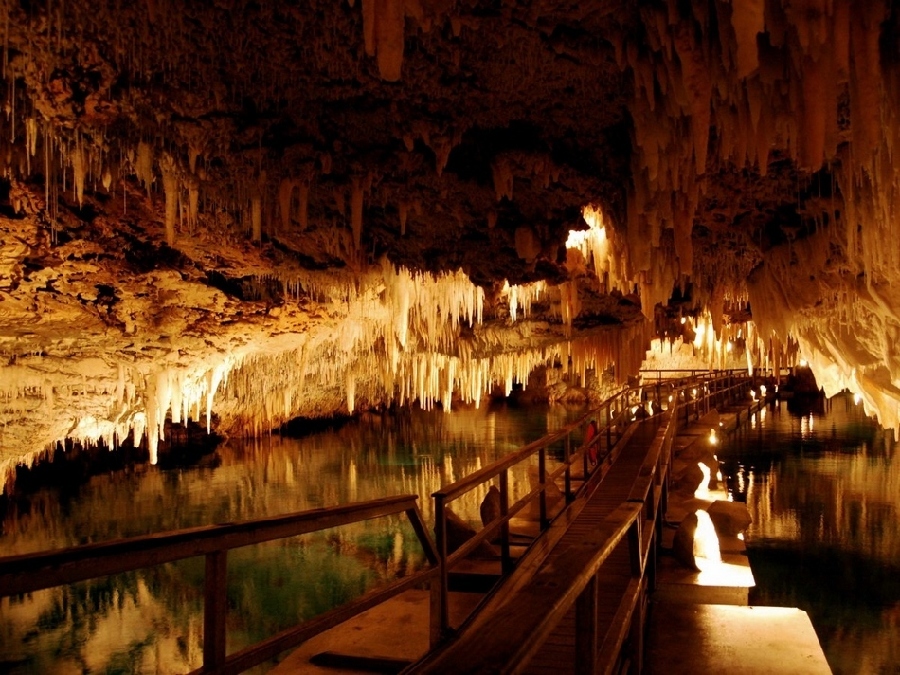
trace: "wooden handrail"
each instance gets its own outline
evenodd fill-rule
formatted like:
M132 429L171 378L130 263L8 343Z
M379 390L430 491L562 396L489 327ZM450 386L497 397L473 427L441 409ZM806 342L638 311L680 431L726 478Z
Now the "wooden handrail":
M577 428L579 423L575 422L530 443L473 473L468 475L453 483L443 487L432 495L440 496L448 502L453 500L496 476L505 469L510 468L524 459L531 456L538 450L566 437L571 431Z
M350 523L399 513L415 507L417 495L405 495L358 503L331 507L243 522L199 527L62 549L0 558L0 596L31 592L46 588L152 566L185 558L199 556L282 538L295 536Z
M194 673L215 674L237 673L260 664L328 628L332 627L412 586L435 580L439 574L437 549L423 521L415 495L402 495L243 522L214 525L37 553L0 558L0 596L25 593L50 587L153 566L195 556L205 556L203 667ZM432 567L400 579L321 616L288 629L232 655L226 655L227 573L227 552L232 549L300 535L361 521L402 513L406 513Z
M541 438L536 440L471 474L433 493L433 497L448 503L497 476L502 472L529 457L542 448L545 448L567 436L584 425L588 418L596 417L600 410L613 408L620 399L629 400L631 394L656 387L657 383L625 389L608 398L599 406L586 413L575 421ZM701 386L706 383L719 381L741 371L697 371L702 373L694 384ZM594 443L599 442L601 431L629 418L623 409L618 411L614 420L607 420L606 424L598 430ZM692 384L683 384L679 389L684 390L691 388ZM697 397L703 399L710 397L708 392L702 397Z
M285 651L379 604L413 586L436 579L438 572L436 567L397 580L383 588L376 589L346 604L336 608L299 625L284 630L261 642L243 649L228 656L220 667L213 671L203 668L191 671L190 675L207 675L211 672L221 675L230 675L242 672L272 658Z

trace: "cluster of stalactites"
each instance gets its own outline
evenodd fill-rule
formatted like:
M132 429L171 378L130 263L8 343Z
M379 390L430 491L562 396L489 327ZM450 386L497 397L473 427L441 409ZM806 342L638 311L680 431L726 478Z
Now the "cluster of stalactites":
M638 372L645 357L650 340L651 324L645 320L613 331L587 336L577 337L564 343L561 359L564 371L581 379L582 386L586 386L586 375L589 371L603 372L613 366L616 384L622 384L630 376Z
M0 142L0 175L11 180L27 180L38 172L45 177L44 207L50 223L55 225L62 194L82 205L87 194L96 193L112 196L126 214L130 208L127 185L130 180L162 203L162 237L167 245L175 247L196 235L203 215L205 226L241 230L254 242L261 242L264 236L293 236L309 228L311 184L318 174L325 175L331 173L331 158L326 153L309 160L294 175L274 180L263 170L249 171L232 179L227 186L212 184L202 150L191 146L183 153L177 153L161 140L140 140L119 152L112 151L104 128L62 129L36 115L16 121L16 106L8 106L7 124L12 135ZM343 259L354 259L361 250L366 200L372 190L373 176L369 173L350 176L349 183L319 190L317 198L344 226L333 231L328 253ZM11 101L20 99L18 108L30 109L23 94L11 85ZM24 203L13 202L13 207L18 213L26 207ZM402 204L397 207L405 213L409 205Z
M568 250L579 252L585 261L591 260L593 271L605 292L616 290L623 292L630 292L629 269L626 249L620 242L614 230L608 227L602 211L594 205L587 205L582 210L582 215L588 227L586 230L570 230L566 245Z
M511 285L506 281L501 292L501 297L507 298L510 318L513 322L517 320L519 308L521 307L523 316L526 318L530 315L532 303L540 300L542 296L547 295L548 289L547 283L543 281L533 282L533 283L518 285Z
M395 268L385 262L377 279L375 273L336 293L346 305L346 315L327 331L296 336L298 346L277 356L255 354L234 362L222 395L222 404L240 418L251 432L258 433L290 419L299 410L314 408L312 401L330 391L332 399L343 395L348 411L352 412L361 396L370 401L416 402L426 409L439 402L448 411L455 399L477 404L496 387L509 394L517 383L524 386L535 368L560 362L566 371L583 378L588 370L605 370L614 364L619 381L638 370L649 338L647 322L537 348L510 344L489 332L476 339L481 346L458 336L462 320L477 326L481 319L483 297L461 272L436 276Z
M709 369L729 369L734 367L737 358L742 351L749 375L756 372L769 373L780 373L782 369L795 367L800 363L801 353L798 339L791 334L783 337L772 331L761 331L755 321L723 322L717 326L708 310L695 317L687 320L686 328L693 332L693 339L691 343L695 355L701 359Z
M562 364L565 372L584 381L587 371L604 371L614 365L618 382L637 371L644 357L647 339L645 322L621 330L613 330L540 348L528 348L477 357L471 350L461 349L459 356L429 351L402 353L394 362L380 349L360 349L349 355L334 343L308 344L298 350L275 356L258 356L246 359L230 375L222 393L223 405L240 412L241 422L251 432L258 433L289 420L298 409L309 409L309 402L329 391L334 395L344 394L348 410L352 410L357 396L365 396L368 401L394 401L401 405L415 403L428 410L438 402L446 412L450 410L455 400L478 406L485 397L495 390L510 394L516 385L526 386L535 368Z
M237 361L233 356L227 356L213 365L198 364L193 367L170 365L143 367L119 364L110 366L99 359L90 359L67 366L59 372L42 373L37 369L21 366L2 367L2 385L0 389L0 410L7 413L14 408L16 400L41 399L47 415L60 416L54 404L72 397L100 397L108 403L106 416L84 415L73 421L62 420L65 437L86 444L102 441L112 449L132 434L135 446L141 443L145 434L151 463L156 464L159 440L165 440L165 423L168 417L173 423L204 420L209 431L215 392Z
M884 70L879 48L883 21L888 17L888 3L881 0L860 4L846 0L768 1L685 3L670 0L640 8L645 31L639 39L623 34L615 45L619 64L633 73L635 97L631 110L634 123L633 190L628 199L628 244L630 262L636 272L646 272L652 284L659 273L679 275L692 273L691 229L705 185L709 151L738 168L752 167L764 175L774 148L789 156L802 169L814 171L839 157L837 175L846 204L844 237L849 255L862 271L894 270L899 262L896 247L879 246L884 237L895 237L900 179L891 164L892 148L900 147L899 92ZM844 100L849 100L849 134L842 126L838 112ZM674 250L660 247L661 231L674 230Z

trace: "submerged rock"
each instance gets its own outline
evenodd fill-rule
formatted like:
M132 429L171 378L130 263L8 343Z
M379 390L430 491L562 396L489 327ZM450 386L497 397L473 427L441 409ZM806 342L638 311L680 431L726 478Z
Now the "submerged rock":
M707 511L719 536L736 536L740 533L744 533L752 522L752 518L747 508L746 504L738 502L729 502L719 500L710 505Z

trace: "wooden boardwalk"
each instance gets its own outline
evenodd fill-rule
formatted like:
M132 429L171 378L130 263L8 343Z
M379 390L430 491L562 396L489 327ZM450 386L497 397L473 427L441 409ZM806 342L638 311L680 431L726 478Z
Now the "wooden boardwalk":
M627 501L659 427L658 419L644 421L635 432L602 481L591 487L586 503L578 519L570 526L558 545L565 546L572 542L590 537L623 502ZM597 629L601 644L610 631L623 628L614 625L620 602L633 578L631 560L626 540L623 539L615 548L597 575L598 594L597 611ZM524 672L536 675L553 675L575 672L576 614L577 608L573 607L547 639L543 646L531 660Z
M327 655L329 672L359 672L360 668L382 672L477 673L582 673L641 672L649 591L655 584L657 552L677 428L691 434L690 425L713 407L748 399L749 377L729 372L696 374L622 390L588 414L434 493L436 542L421 517L415 494L276 517L0 559L0 595L11 595L194 556L206 558L203 666L196 673L239 673L303 643L309 649L329 635L363 631L363 623L386 625L385 615L405 617L404 630L396 631L403 653L382 654L385 643L377 639L349 650L346 643L304 659L296 652L282 663L279 672L299 672ZM227 556L231 549L370 519L404 514L409 519L430 566L302 624L296 625L235 653L226 654ZM452 505L477 490L493 494L494 503L482 502L482 528L450 546ZM466 566L481 556L501 581L479 600L450 586L462 575L476 573ZM530 492L512 498L509 470L524 463L532 471ZM650 401L671 410L638 422L633 415ZM512 531L524 522L536 536L521 556L523 538ZM596 449L600 466L589 468L585 456ZM593 417L601 424L592 438L584 433Z

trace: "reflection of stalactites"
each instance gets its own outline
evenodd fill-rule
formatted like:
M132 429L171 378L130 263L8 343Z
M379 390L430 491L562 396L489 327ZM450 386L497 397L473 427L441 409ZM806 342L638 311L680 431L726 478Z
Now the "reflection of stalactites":
M348 473L348 484L349 492L348 497L350 501L356 501L358 498L358 485L357 466L355 461L352 458L349 462Z
M348 412L353 413L355 408L356 386L356 379L352 370L348 369L346 376L346 393Z

